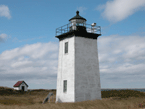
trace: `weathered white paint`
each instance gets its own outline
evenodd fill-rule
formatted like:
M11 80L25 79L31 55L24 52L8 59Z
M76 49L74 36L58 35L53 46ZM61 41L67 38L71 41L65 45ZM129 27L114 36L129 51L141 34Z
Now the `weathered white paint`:
M57 94L56 101L61 102L75 102L74 89L75 91L74 86L75 88L74 83L74 52L75 54L74 49L74 37L70 37L72 38L67 38L59 42L59 60L58 67L57 82ZM63 91L63 80L67 80L67 91L65 94ZM66 55L64 52L65 42L68 42L68 52Z
M14 87L15 90L20 90L19 87Z
M28 91L28 89L27 85L23 82L19 87L14 87L15 90L22 90L22 86L24 86L24 91Z
M101 99L101 93L100 80L99 65L98 58L97 41L96 39L93 39L81 37L75 37L75 101L83 101L90 100Z
M82 37L74 36L73 37L64 39L59 42L59 53L58 70L57 81L57 85L56 102L74 102L90 100L101 99L101 90L100 83L99 64L98 59L97 40L95 39L91 39ZM63 91L63 80L67 80L67 91L65 94ZM68 54L64 54L64 45L68 40Z

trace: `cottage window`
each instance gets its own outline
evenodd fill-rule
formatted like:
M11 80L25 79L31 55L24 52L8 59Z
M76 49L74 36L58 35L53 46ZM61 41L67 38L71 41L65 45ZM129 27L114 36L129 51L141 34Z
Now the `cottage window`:
M65 42L65 54L68 53L68 42Z
M63 92L67 92L67 80L64 80L63 85Z

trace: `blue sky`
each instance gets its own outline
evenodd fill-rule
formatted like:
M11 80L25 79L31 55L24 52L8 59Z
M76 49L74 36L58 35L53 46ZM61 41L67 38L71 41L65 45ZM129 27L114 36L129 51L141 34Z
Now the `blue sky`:
M87 19L87 24L91 24L95 21L101 27L102 35L97 39L98 45L99 60L100 68L101 88L145 88L144 84L145 82L144 78L145 78L145 38L145 1L143 0L76 0L71 1L65 0L8 0L1 0L0 3L0 86L4 86L11 87L19 80L24 80L28 84L30 89L37 89L41 88L46 89L55 89L56 87L57 72L58 54L58 50L59 42L57 38L55 38L55 29L68 23L68 20L76 15L76 11L79 10L81 16Z

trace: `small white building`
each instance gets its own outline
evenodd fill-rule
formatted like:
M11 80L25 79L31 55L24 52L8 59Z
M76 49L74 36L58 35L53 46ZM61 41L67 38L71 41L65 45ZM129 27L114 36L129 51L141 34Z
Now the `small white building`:
M15 90L19 90L26 91L28 90L28 85L24 82L26 81L19 81L13 86Z

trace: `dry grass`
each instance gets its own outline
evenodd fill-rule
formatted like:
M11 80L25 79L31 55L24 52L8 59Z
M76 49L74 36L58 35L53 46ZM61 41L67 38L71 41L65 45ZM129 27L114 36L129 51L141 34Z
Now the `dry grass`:
M44 104L42 104L42 103L44 99L48 94L49 92L53 92L55 98L56 91L54 90L45 90L39 89L41 90L36 90L24 93L25 92L16 91L10 88L8 88L0 87L0 109L137 109L141 108L141 104L142 106L144 105L145 107L145 93L140 92L136 91L129 90L115 91L116 90L108 91L102 91L102 100L87 101L74 103L55 103L55 99L53 102L52 100L52 96L50 99L50 103L48 102ZM139 104L139 103L141 103L140 107Z

